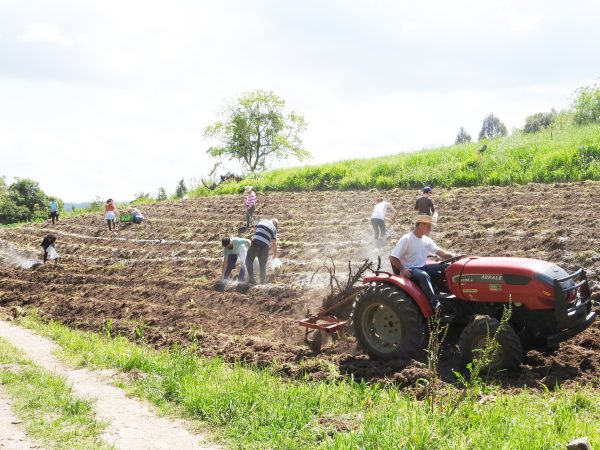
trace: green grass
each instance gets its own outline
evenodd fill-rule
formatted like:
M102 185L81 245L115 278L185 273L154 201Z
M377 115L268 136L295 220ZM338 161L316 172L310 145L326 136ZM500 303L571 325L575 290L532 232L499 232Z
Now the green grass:
M100 436L106 424L95 419L92 405L87 401L75 397L63 378L52 374L35 365L20 352L6 341L0 338L0 382L13 401L15 413L22 421L29 436L50 448L74 448L87 449L112 448L101 441Z
M589 388L551 392L524 390L508 394L493 386L485 388L483 397L479 390L462 392L454 388L441 388L433 401L420 401L409 393L390 386L342 381L307 382L302 380L293 381L282 378L272 369L259 369L196 356L193 348L175 348L161 351L134 344L122 337L114 338L73 330L55 322L43 322L32 315L21 318L21 323L53 339L61 346L65 357L75 364L101 368L115 368L125 371L138 370L148 375L137 379L130 388L134 395L145 398L162 408L180 413L216 431L222 440L234 448L316 448L339 449L355 448L466 449L562 449L569 440L588 435L594 446L600 445L600 393Z
M413 188L428 185L452 187L468 186L522 184L533 182L544 183L589 180L600 180L600 124L581 127L566 125L532 134L517 132L513 135L488 141L458 145L370 159L350 160L327 164L269 171L236 183L223 184L212 192L200 187L191 193L195 196L214 194L230 194L242 192L244 186L251 184L261 191L305 191L335 189L368 189ZM487 149L482 155L476 150L487 144Z

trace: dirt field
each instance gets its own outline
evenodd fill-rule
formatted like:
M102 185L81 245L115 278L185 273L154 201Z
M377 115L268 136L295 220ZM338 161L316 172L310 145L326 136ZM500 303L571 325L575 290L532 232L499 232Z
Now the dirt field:
M280 253L284 270L269 279L268 285L241 292L231 289L221 293L215 289L221 266L220 238L236 233L243 219L243 198L233 196L163 203L141 207L147 220L141 225L122 226L118 233L111 233L103 226L101 214L66 219L53 226L48 223L0 231L0 296L0 307L17 314L26 305L35 307L44 315L83 329L118 333L159 346L181 343L198 342L202 354L262 364L274 363L284 374L292 376L304 371L317 378L331 372L331 362L341 375L372 379L386 378L407 386L426 373L418 362L397 361L385 364L370 361L358 352L352 338L326 345L323 353L316 358L303 342L304 331L297 326L297 320L305 317L307 310L316 311L327 291L327 277L319 276L310 284L311 274L331 255L341 269L349 260L376 259L369 220L373 194L368 192L319 192L315 193L272 193L259 196L259 216L280 219ZM569 270L582 266L587 269L596 301L600 296L600 219L597 215L599 183L436 190L434 199L441 218L432 236L439 245L454 252L484 256L520 256L551 260ZM534 386L581 382L600 384L600 324L595 325L554 352L528 351L521 371L505 375L505 382L511 386ZM51 230L58 236L57 247L62 264L25 269L6 263L17 252L22 263L38 252L42 236ZM415 191L393 190L383 194L402 211L393 231L394 241L411 228ZM451 339L442 356L442 374L447 381L458 364ZM386 259L393 245L391 240L381 254Z

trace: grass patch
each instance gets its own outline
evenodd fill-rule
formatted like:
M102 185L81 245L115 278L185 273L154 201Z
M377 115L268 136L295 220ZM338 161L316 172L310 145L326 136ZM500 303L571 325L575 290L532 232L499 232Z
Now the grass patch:
M77 398L62 378L44 370L27 359L23 354L4 339L0 338L0 381L6 391L14 401L15 414L22 420L28 435L50 448L97 449L112 448L101 441L100 436L107 424L96 420L92 406L88 401Z
M241 193L245 185L252 184L260 191L308 191L338 189L370 189L413 188L427 185L453 187L519 184L534 182L545 183L590 180L600 180L600 125L581 126L563 125L537 133L527 134L518 131L509 136L496 139L369 159L349 160L326 164L268 171L245 179L238 183L225 183L210 191L201 186L191 192L192 196ZM484 144L488 147L482 155L478 151Z
M433 404L418 400L411 394L392 387L348 381L325 381L312 383L282 379L269 369L259 369L196 356L195 347L158 350L134 344L122 337L110 338L96 334L72 330L56 322L44 322L31 315L21 318L21 323L55 340L64 351L64 356L76 364L101 368L115 368L125 371L138 370L148 375L136 378L130 388L135 395L148 399L157 406L177 411L217 430L224 441L237 448L389 448L438 449L485 448L540 449L563 448L566 443L576 437L589 436L593 445L600 445L600 393L586 389L549 392L523 390L510 394L491 386L476 395L461 396L456 388L443 388Z

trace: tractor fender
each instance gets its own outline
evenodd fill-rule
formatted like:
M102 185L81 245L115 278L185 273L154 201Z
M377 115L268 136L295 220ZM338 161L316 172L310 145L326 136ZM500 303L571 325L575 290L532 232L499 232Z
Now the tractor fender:
M398 276L383 272L379 272L374 275L364 277L363 282L364 284L368 284L372 283L377 284L386 284L394 286L403 291L411 297L421 312L424 318L428 318L433 315L433 310L427 298L418 285L412 281L402 276Z

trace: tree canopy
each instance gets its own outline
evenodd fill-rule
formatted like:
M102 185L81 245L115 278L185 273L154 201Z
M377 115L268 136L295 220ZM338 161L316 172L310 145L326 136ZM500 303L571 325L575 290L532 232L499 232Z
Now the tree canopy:
M175 198L183 198L188 191L188 189L183 178L178 182L178 183L176 187L175 194Z
M548 113L539 112L535 114L526 117L525 125L523 131L526 133L535 133L547 128L551 126L554 121L557 114L555 110L553 110Z
M33 180L25 178L21 179L18 178L12 183L8 187L3 177L0 177L0 224L6 224L29 221L46 217L48 212L48 205L52 197L48 197L40 187L39 183ZM62 209L63 204L60 199L56 199L60 209Z
M481 130L479 136L479 140L484 139L490 139L502 136L506 136L508 134L506 126L502 123L498 117L491 113L484 119Z
M573 106L575 112L574 121L576 125L584 125L596 123L600 123L600 86L593 85L595 86L584 86L576 91L576 97Z
M221 115L222 119L214 124L207 127L205 131L205 137L217 139L222 144L208 148L207 153L213 157L220 159L238 160L250 173L266 169L271 161L293 157L303 161L311 155L302 146L301 133L306 130L307 124L302 116L294 112L284 113L285 101L270 91L256 90L242 95L234 102L227 105Z
M471 137L464 127L461 127L457 135L455 142L455 144L459 144L471 142Z

